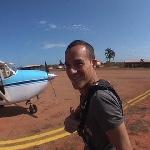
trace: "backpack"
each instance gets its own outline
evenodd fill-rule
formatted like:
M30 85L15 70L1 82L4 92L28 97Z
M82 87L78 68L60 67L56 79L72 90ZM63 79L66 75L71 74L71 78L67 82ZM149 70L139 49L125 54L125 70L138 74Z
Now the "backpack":
M80 105L81 111L80 118L80 123L77 131L79 136L81 136L82 137L84 142L86 142L85 136L85 132L84 129L88 113L88 111L90 103L91 98L94 94L96 91L101 90L106 90L110 91L116 96L118 100L122 107L122 100L121 102L120 98L112 86L108 81L104 80L103 81L102 79L98 81L98 84L94 85L89 88L88 93L86 97L86 102L85 100L84 109L81 105L82 105L80 101Z

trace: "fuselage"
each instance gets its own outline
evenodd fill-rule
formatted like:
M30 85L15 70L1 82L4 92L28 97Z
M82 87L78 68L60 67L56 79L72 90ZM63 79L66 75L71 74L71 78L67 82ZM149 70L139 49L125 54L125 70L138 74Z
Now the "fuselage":
M5 95L7 99L7 102L6 100L0 101L0 104L8 104L15 103L23 101L29 100L34 97L38 95L47 87L48 81L50 78L49 74L43 71L33 70L17 70L14 74L7 78L5 78L2 80L5 93ZM53 73L52 75L54 75ZM52 78L54 78L53 76Z

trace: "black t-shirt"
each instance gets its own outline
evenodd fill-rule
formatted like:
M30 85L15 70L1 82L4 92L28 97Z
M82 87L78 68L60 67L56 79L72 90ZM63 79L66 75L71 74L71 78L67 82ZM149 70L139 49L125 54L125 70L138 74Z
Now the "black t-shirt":
M106 135L106 131L107 131L114 128L115 127L119 126L123 121L123 112L121 104L118 99L111 91L105 90L99 90L95 92L91 98L85 125L85 130L87 133L86 140L88 144L90 150L115 150L114 146L110 143L107 136Z

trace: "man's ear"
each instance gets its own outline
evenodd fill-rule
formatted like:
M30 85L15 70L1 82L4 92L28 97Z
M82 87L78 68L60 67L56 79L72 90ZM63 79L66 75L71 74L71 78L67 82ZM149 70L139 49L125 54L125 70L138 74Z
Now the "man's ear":
M96 68L97 66L97 60L95 59L92 60L93 68Z

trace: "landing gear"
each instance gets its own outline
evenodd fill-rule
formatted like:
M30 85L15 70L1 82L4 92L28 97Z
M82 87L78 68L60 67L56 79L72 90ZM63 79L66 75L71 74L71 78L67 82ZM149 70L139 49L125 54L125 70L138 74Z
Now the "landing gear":
M3 108L4 106L5 105L0 105L0 108Z
M37 111L37 107L34 103L33 105L29 99L26 103L27 106L29 104L30 105L29 108L29 113L32 114L36 113Z

